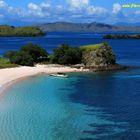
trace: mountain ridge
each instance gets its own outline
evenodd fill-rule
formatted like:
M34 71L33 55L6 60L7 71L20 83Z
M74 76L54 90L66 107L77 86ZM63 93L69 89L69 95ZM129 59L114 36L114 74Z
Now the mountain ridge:
M59 32L63 31L68 32L78 32L76 31L81 32L140 32L140 26L134 26L136 27L128 26L122 26L110 24L100 23L95 22L89 23L79 23L63 22L56 22L52 23L47 23L35 25L37 26L42 30L45 32L50 32L54 31Z

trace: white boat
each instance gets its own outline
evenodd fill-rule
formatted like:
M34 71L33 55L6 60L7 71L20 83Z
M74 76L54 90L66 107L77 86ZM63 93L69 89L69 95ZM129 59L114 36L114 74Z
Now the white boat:
M50 74L50 76L57 77L68 78L68 75L67 75L63 73L58 73L54 74Z

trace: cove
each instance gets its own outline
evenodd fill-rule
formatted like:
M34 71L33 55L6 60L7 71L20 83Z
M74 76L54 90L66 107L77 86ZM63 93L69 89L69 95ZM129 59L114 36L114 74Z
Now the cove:
M139 93L139 84L140 80L138 74L139 76L139 70L133 70L128 72L115 72L93 73L77 73L69 74L69 78L67 79L51 77L47 75L43 74L25 79L11 86L6 92L0 99L0 136L1 140L70 140L106 140L110 139L114 140L118 139L127 138L127 140L137 139L140 135L140 126L139 119L140 115L139 108L139 102L140 98Z

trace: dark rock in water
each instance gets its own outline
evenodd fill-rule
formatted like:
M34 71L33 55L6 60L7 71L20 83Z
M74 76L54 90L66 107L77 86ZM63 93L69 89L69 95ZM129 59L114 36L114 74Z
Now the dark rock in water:
M85 50L84 49L83 56L83 61L86 67L102 68L106 68L111 65L115 65L116 63L116 57L112 49L108 44L109 43L102 43L99 47L95 49Z
M129 66L125 66L117 64L113 64L115 65L102 66L96 67L85 67L88 68L92 71L96 72L97 71L115 71L122 70L126 70L130 68Z
M131 35L127 34L108 34L104 36L103 35L103 39L140 39L140 34L131 34L133 35L129 34Z

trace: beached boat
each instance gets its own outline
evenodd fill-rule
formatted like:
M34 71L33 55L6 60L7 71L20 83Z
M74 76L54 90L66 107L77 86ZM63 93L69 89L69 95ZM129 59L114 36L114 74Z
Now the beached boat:
M57 73L55 74L50 74L50 76L58 77L67 78L69 78L67 77L69 76L64 73Z

